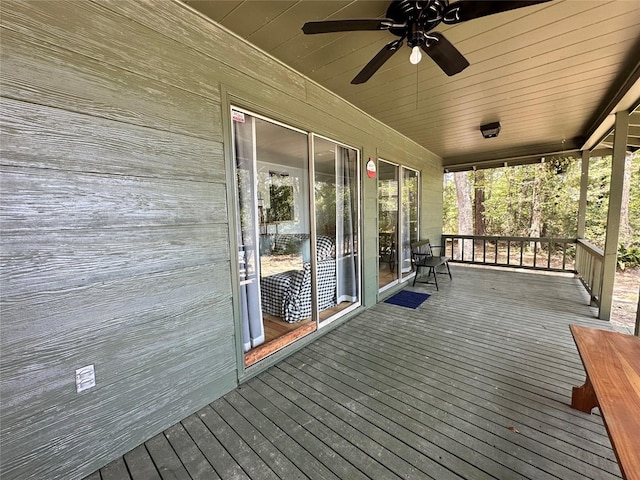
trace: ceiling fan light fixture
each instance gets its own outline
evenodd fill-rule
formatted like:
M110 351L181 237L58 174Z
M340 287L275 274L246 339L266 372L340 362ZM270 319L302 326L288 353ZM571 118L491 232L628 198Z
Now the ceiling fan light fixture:
M498 122L493 122L480 127L481 132L484 138L493 138L497 137L499 133L502 125Z
M414 65L419 63L422 57L421 48L447 76L452 76L463 71L470 64L459 50L440 33L433 30L440 24L456 24L478 18L545 2L551 0L457 0L452 3L448 0L391 0L384 18L337 19L306 22L302 29L305 34L316 34L361 31L377 31L386 30L399 38L383 47L363 68L350 83L361 84L369 80L398 49L405 39L412 50L410 61Z
M411 64L416 65L421 61L422 57L422 55L420 51L420 47L416 45L412 49L412 51L410 55L409 60Z

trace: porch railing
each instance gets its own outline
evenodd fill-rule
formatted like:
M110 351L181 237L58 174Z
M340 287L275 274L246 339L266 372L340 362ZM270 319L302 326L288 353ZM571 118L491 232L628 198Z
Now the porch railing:
M584 286L591 296L591 301L600 307L600 303L602 292L602 281L604 261L604 254L603 250L588 242L582 239L578 239L577 243L576 258L575 263L576 267L576 271Z
M454 262L551 271L562 271L575 273L580 279L591 298L591 302L600 307L604 261L604 251L583 239L557 238L484 236L443 234L442 239L444 254Z
M575 259L577 240L573 238L510 237L497 236L458 235L444 234L441 239L445 254L454 262L478 264L507 267L532 269L550 271L559 271L576 272Z

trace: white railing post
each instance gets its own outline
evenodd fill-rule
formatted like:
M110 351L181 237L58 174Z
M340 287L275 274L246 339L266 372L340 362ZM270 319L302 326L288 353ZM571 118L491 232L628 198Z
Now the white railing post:
M640 337L640 287L639 289L639 293L637 309L636 314L636 319L635 326L634 335Z

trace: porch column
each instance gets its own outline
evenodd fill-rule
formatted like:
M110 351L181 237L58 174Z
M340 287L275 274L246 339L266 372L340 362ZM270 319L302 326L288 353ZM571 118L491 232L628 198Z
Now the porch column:
M604 260L602 284L602 296L600 304L599 319L610 320L617 259L617 252L619 236L621 207L625 165L626 148L628 133L629 115L627 111L616 112L611 179L604 254Z
M585 234L587 199L587 194L589 178L590 150L587 150L582 151L581 168L580 193L578 214L577 231L577 238L583 239Z
M634 335L640 337L640 290L639 293L639 297L637 309L636 314L636 320L634 332Z

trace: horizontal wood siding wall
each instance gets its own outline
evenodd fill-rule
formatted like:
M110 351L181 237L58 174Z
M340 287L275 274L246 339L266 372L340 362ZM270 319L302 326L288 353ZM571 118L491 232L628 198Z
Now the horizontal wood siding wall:
M363 161L386 149L395 154L388 157L423 171L423 205L437 205L442 194L440 159L175 1L1 1L0 73L2 233L0 350L1 348L1 478L81 478L235 387L238 373L232 288L232 259L229 219L234 209L227 204L228 170L223 122L230 101L363 149ZM377 280L376 213L364 203L364 303L375 303ZM97 386L79 394L75 390L75 368L95 364ZM375 181L364 177L362 199L376 199ZM439 213L430 213L428 228L440 229Z

